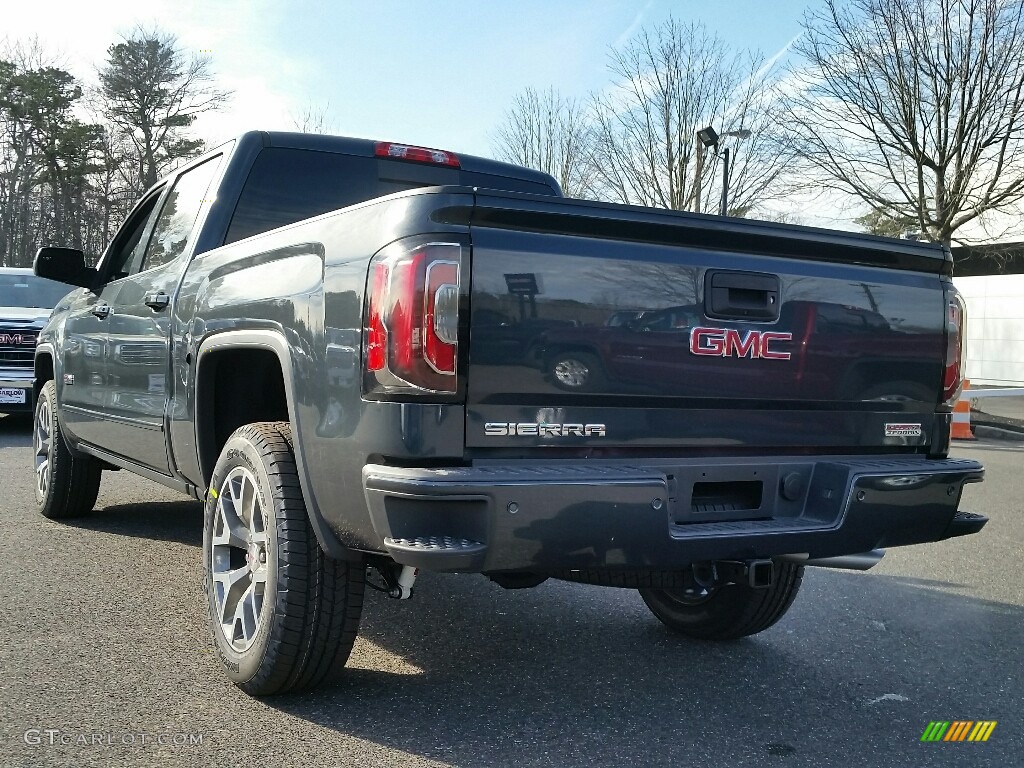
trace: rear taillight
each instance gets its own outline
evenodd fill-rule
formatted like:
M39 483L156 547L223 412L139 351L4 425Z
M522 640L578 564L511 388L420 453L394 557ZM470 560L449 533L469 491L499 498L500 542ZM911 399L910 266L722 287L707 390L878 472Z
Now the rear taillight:
M462 260L462 246L456 243L430 243L411 248L389 249L377 256L371 264L368 276L365 339L365 390L367 394L456 393L459 338L460 275Z
M966 318L965 305L958 292L952 291L948 294L946 335L947 343L943 382L943 394L942 398L945 404L954 407L962 391L964 375L963 365L964 353L965 318Z

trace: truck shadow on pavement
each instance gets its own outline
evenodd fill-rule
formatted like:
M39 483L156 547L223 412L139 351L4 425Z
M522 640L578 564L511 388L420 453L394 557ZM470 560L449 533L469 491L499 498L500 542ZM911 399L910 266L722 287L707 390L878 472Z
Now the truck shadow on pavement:
M31 446L32 440L32 415L28 413L17 413L0 415L0 446L6 447L13 446Z
M731 643L706 644L675 636L650 615L635 592L549 582L535 590L506 592L480 578L423 575L412 601L400 603L369 596L362 630L345 680L336 687L305 695L265 699L266 704L321 726L447 764L462 766L525 764L564 765L618 764L759 764L768 758L796 754L845 760L876 751L885 764L920 764L920 734L931 719L1003 719L1002 748L1019 749L1022 735L1016 693L1022 668L1016 645L1024 630L1024 609L918 586L889 577L816 571L809 573L795 607L778 625L759 636Z
M65 520L62 524L83 529L125 536L178 543L199 548L202 544L203 508L202 504L183 496L181 501L157 501L142 503L102 505L102 494L97 508L85 517Z

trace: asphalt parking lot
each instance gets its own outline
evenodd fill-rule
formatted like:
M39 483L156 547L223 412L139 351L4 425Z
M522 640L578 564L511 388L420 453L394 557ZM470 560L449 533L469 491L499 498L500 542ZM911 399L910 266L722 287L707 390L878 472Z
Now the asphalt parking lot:
M963 507L993 518L980 536L894 551L869 574L810 570L795 606L776 627L752 639L709 646L673 636L651 616L636 593L549 581L535 590L505 591L481 577L421 576L414 600L399 603L370 594L346 682L313 694L253 701L223 677L208 640L201 590L201 506L124 472L106 474L95 514L72 524L52 523L35 514L27 419L0 418L0 678L0 766L68 765L439 766L798 766L1015 766L1024 764L1024 656L1024 503L1021 499L1023 445L989 442L957 446L955 453L986 462L988 482L968 489ZM921 733L932 720L997 720L987 743L921 743Z

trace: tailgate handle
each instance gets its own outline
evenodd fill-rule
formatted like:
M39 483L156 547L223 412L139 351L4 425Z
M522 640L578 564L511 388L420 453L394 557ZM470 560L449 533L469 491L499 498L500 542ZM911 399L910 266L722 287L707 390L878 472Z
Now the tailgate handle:
M779 318L780 300L780 281L777 275L757 273L711 270L705 275L705 312L708 317L723 319L767 321L774 321Z

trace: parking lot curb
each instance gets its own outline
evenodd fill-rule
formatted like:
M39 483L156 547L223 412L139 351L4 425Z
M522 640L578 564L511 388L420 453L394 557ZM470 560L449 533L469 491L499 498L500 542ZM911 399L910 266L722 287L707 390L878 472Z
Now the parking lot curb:
M985 425L974 425L974 433L976 437L981 438L1000 440L1016 442L1024 442L1024 431L1019 431L991 426Z

